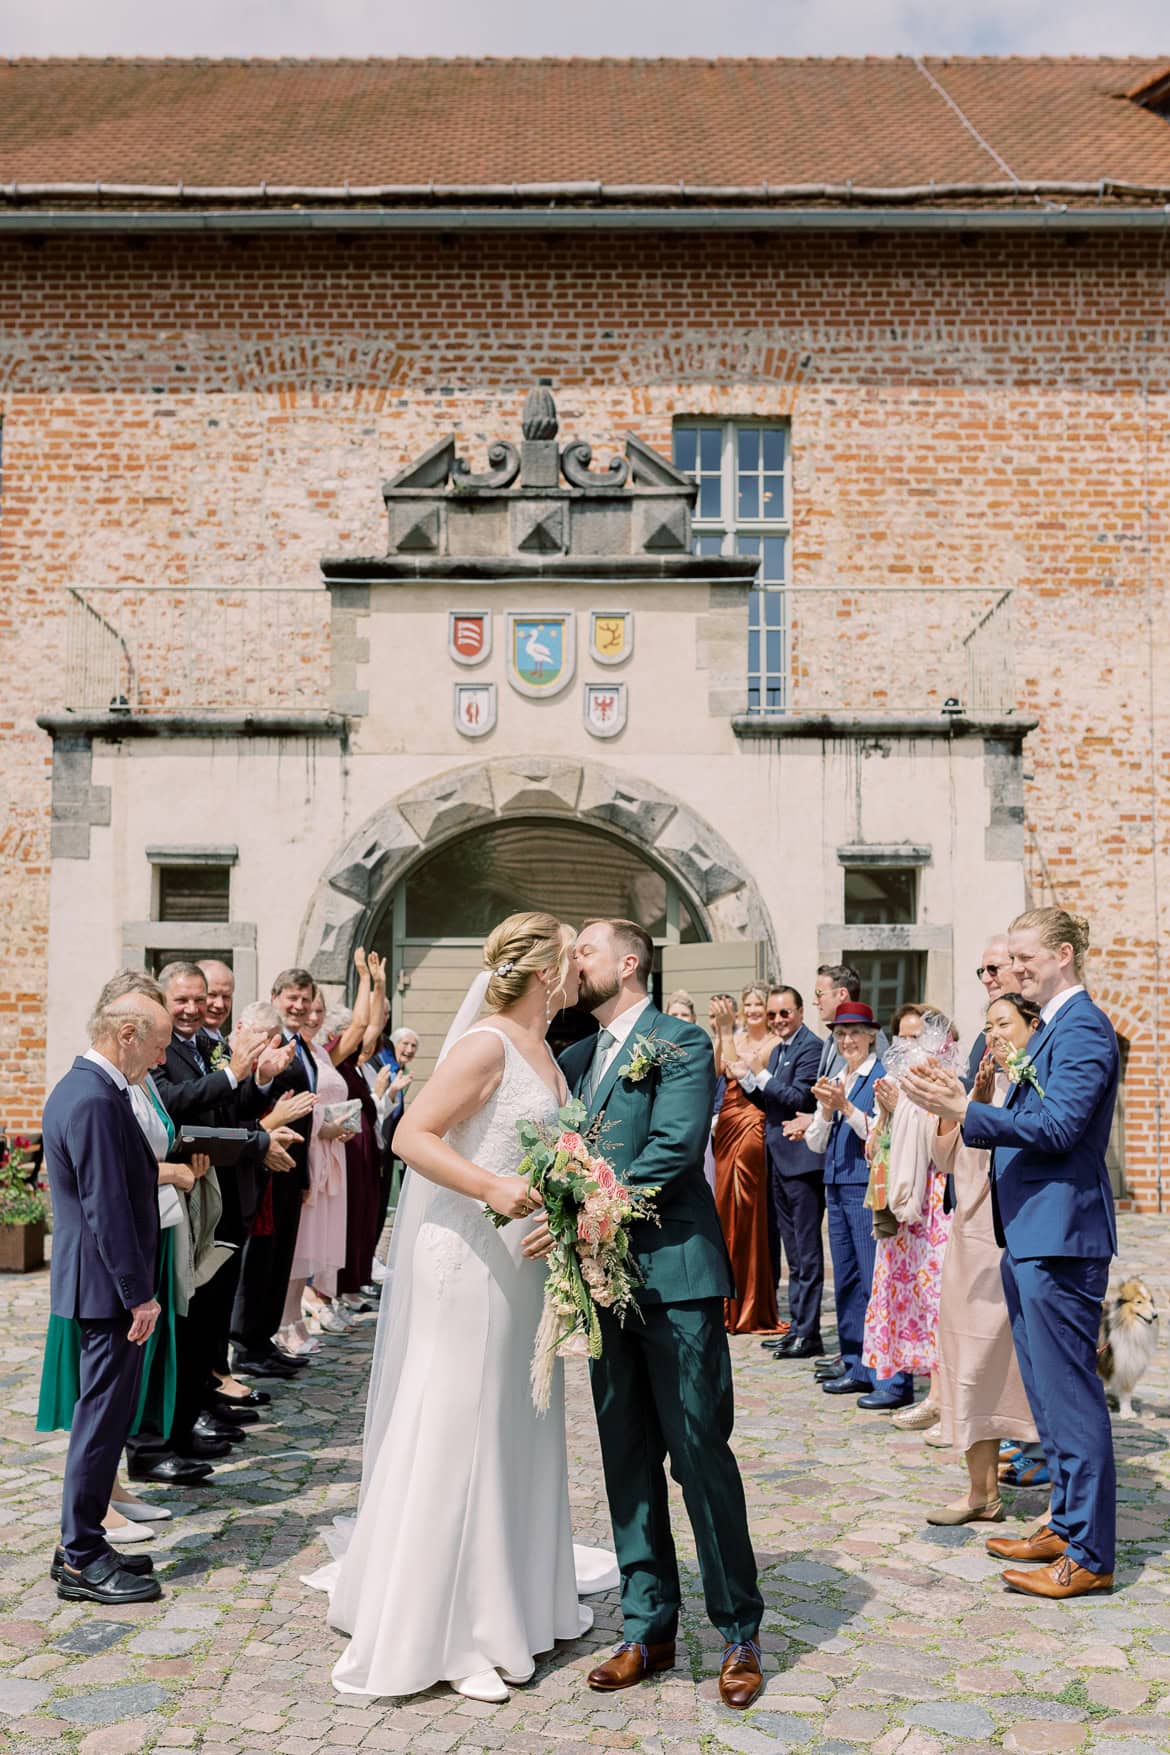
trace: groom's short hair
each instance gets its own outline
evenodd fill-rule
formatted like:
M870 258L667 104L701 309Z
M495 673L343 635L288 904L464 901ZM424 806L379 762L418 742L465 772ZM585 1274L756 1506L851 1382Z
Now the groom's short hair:
M653 941L644 928L632 921L619 918L601 918L585 923L585 926L604 925L609 928L620 955L634 955L638 958L637 977L642 986L648 986L653 964Z

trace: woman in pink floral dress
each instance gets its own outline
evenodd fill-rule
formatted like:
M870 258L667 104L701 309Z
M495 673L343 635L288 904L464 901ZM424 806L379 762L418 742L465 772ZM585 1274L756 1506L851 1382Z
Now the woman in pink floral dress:
M900 1429L926 1429L939 1419L932 1381L937 1361L937 1334L943 1260L951 1218L943 1212L946 1179L931 1160L934 1120L901 1096L893 1079L885 1078L876 1087L879 1128L870 1131L874 1138L889 1124L890 1144L885 1210L875 1215L876 1263L864 1329L863 1362L880 1381L901 1372L932 1377L931 1391L920 1406L910 1405L893 1417ZM922 1034L929 1008L909 1004L895 1014L891 1031L897 1038L916 1038Z

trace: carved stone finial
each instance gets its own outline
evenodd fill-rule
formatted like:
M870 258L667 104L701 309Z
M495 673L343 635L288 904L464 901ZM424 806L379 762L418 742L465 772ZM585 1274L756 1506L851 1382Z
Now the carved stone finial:
M559 424L555 402L550 389L542 383L529 391L524 406L522 418L522 434L527 441L555 439L559 429Z

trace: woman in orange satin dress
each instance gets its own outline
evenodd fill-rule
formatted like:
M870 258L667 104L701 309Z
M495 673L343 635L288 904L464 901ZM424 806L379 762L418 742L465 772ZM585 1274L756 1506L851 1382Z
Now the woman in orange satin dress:
M725 1325L730 1333L776 1333L779 1329L775 1279L769 1245L768 1222L769 1185L763 1110L743 1091L731 1068L736 1067L764 1070L779 1039L769 1032L766 1019L767 988L752 984L741 995L743 1028L737 1032L734 1003L726 1000L714 1002L716 1071L727 1080L714 1134L715 1200L733 1271L737 1297L725 1301Z

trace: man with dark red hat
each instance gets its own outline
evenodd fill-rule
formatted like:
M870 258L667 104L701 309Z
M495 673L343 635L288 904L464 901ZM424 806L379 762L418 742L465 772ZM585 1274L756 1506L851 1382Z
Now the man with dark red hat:
M838 1006L833 1019L833 1038L845 1064L835 1076L819 1078L811 1091L819 1106L804 1138L810 1150L824 1154L824 1179L841 1364L836 1374L822 1378L824 1393L839 1395L866 1395L873 1391L873 1377L861 1364L865 1312L872 1287L875 1255L871 1212L863 1205L869 1177L865 1148L876 1083L886 1070L875 1052L877 1026L870 1006L852 998Z

